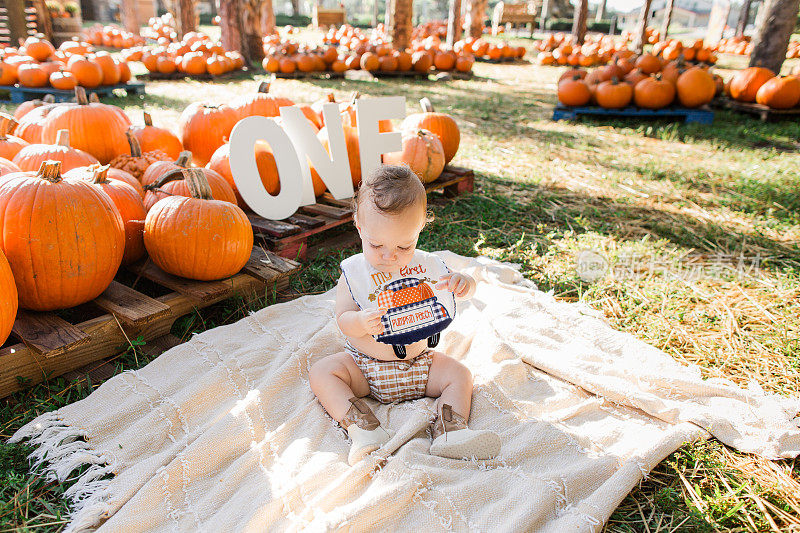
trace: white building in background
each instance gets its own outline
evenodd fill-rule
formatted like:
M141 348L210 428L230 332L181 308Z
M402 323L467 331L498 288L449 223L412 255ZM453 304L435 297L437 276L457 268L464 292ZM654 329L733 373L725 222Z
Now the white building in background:
M712 2L705 0L675 0L672 14L671 27L700 28L708 25ZM666 0L654 0L651 6L649 21L649 25L659 28L663 22L666 4ZM640 14L640 8L635 9L618 15L618 27L624 30L634 30Z

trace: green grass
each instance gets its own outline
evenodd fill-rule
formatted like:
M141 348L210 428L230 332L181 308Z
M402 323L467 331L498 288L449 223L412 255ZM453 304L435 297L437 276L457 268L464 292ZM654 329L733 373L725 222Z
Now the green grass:
M376 83L341 80L308 82L280 80L273 85L274 92L306 103L320 98L330 89L341 99L356 89L367 95L405 95L410 113L423 95L459 121L463 137L456 163L477 170L476 192L451 201L432 196L429 204L435 218L420 238L422 249L448 249L464 255L482 254L520 264L524 275L561 300L582 301L601 311L614 327L631 333L687 364L698 364L706 376L723 376L743 385L756 378L766 390L782 394L800 394L800 174L800 122L763 123L731 112L718 112L713 126L598 120L554 123L550 119L556 81L562 69L530 66L476 64L476 80L439 83L396 80ZM607 525L607 531L767 531L800 523L800 468L791 461L768 462L737 453L713 440L685 445L666 459L622 503ZM27 474L26 446L0 445L0 531L31 528L41 532L61 530L67 510L60 496L69 484L48 483ZM150 82L144 100L129 98L116 101L139 123L144 103L158 124L175 124L181 110L192 101L227 102L235 95L255 90L256 81L235 80L226 83ZM99 384L55 378L0 403L3 437L35 416L86 396ZM335 285L339 260L357 250L348 248L313 259L290 287L298 294L319 293ZM249 308L242 301L230 300L178 320L172 332L181 337L242 318ZM575 272L575 254L586 249L596 250L609 260L610 274L593 284L582 281ZM132 346L115 361L120 369L140 368L150 361L140 346ZM268 297L250 309L274 300Z

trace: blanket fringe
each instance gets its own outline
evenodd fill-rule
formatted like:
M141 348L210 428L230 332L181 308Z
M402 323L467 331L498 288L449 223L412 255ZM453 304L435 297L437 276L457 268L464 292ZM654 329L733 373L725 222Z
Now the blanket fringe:
M62 482L78 478L64 493L72 510L69 516L70 522L63 533L78 533L94 529L102 519L107 518L111 511L109 486L111 479L101 479L114 473L117 467L114 460L107 455L94 450L90 444L83 439L86 435L85 431L78 427L68 425L59 417L58 410L43 414L21 428L9 439L8 443L19 443L25 439L29 439L29 444L35 449L28 457L32 464L30 473L43 476L46 480ZM69 477L73 471L84 465L92 465L79 476Z

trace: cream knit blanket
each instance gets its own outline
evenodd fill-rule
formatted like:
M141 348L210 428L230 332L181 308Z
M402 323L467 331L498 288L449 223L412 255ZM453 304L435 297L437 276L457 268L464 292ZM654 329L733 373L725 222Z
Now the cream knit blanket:
M33 457L51 479L65 480L80 465L90 465L67 493L75 505L68 531L188 531L195 532L280 531L599 531L621 500L656 464L685 442L712 435L730 446L770 458L791 458L800 454L799 400L764 394L757 386L745 391L722 379L701 380L698 369L681 366L664 353L607 325L585 306L560 302L537 290L509 265L439 252L450 268L472 274L479 282L473 300L461 304L457 318L445 332L439 349L464 362L476 377L470 426L496 430L504 440L500 457L487 461L460 461L431 456L424 430L432 414L432 399L383 406L369 399L382 423L397 433L385 447L352 468L347 463L347 435L327 416L308 386L308 369L315 360L342 349L343 339L334 319L334 291L270 306L236 323L207 331L168 351L141 370L124 372L105 383L88 398L43 415L18 431L13 440L31 438Z

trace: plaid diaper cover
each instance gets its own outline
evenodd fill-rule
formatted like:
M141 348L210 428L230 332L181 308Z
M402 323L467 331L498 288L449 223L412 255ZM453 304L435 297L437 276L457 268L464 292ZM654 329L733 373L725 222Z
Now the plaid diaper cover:
M349 353L368 381L370 389L370 396L382 403L390 403L398 401L413 400L424 397L430 368L432 361L432 350L426 350L414 359L393 361L385 361L374 358L355 349L350 343L346 342L345 349Z

